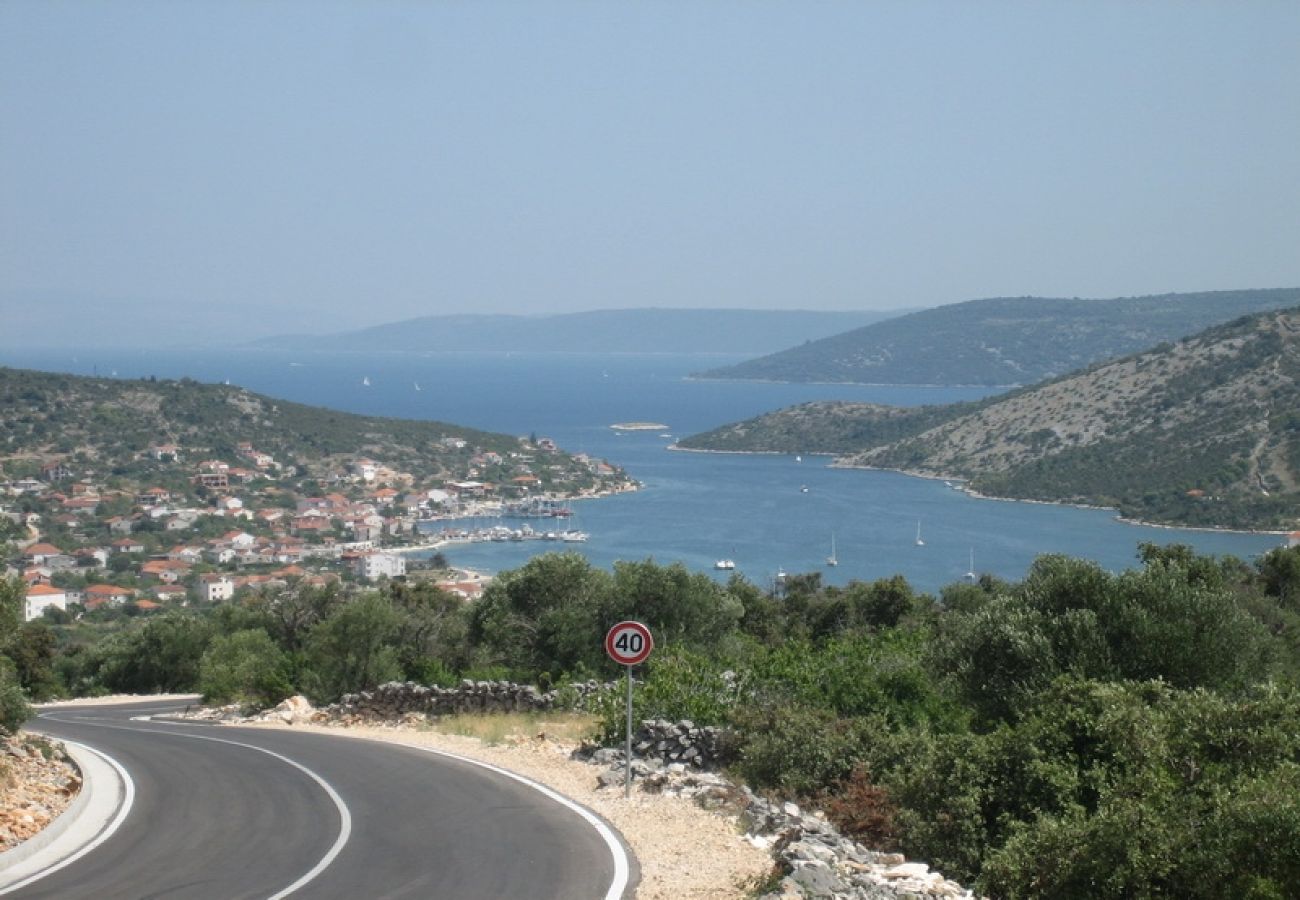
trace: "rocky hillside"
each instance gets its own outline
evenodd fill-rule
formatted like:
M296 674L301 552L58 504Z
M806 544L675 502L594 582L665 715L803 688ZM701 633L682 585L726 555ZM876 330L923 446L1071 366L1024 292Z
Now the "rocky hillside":
M970 301L900 316L735 365L702 373L700 377L800 382L849 382L883 384L1002 385L1030 384L1107 359L1140 351L1161 342L1177 340L1240 316L1300 304L1299 288L1177 294L1145 297L1105 299L997 298Z
M1000 496L1118 506L1127 515L1163 522L1223 527L1294 528L1300 513L1300 308L1242 318L1183 340L975 404L918 410L891 417L875 409L839 404L805 405L682 443L703 449L778 449L790 452L836 452L842 465L882 467L968 480L977 491ZM861 435L861 443L852 452L842 446L846 435ZM835 421L833 429L812 427L817 422ZM803 433L802 445L791 436Z
M850 454L915 435L974 408L976 404L959 404L905 408L877 404L840 401L815 401L765 414L683 439L677 443L676 449L728 452Z

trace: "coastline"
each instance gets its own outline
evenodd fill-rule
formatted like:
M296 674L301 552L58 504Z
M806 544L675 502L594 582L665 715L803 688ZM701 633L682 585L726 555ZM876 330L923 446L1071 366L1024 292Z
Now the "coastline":
M1174 530L1258 536L1285 536L1289 532L1281 530L1250 529L1163 523L1138 519L1120 515L1117 507L1060 500L1047 500L998 496L981 493L968 485L966 477L938 474L894 468L833 463L834 468L855 469L892 472L910 477L952 482L953 488L975 499L999 502L1033 504L1112 512L1114 520L1126 525Z
M739 450L721 450L683 447L673 444L665 448L682 452L742 455L776 455L814 457L833 457L830 468L890 472L915 478L951 482L953 488L975 499L999 502L1034 504L1113 512L1116 521L1126 525L1174 530L1257 536L1286 536L1289 531L1277 529L1249 529L1154 522L1120 515L1117 507L1060 500L1047 500L996 496L982 493L969 486L967 477L954 475L896 468L842 463L836 454L827 452Z

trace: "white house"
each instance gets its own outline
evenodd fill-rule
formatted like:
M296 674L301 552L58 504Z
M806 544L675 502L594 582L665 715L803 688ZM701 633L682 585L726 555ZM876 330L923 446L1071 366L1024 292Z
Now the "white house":
M234 596L235 588L234 579L223 575L216 576L204 576L200 584L200 595L203 601L211 603L227 600Z
M42 616L46 609L53 607L66 611L68 600L66 592L61 589L42 584L38 584L27 587L24 612L24 621L31 621Z
M369 580L375 580L384 576L392 578L406 575L406 561L404 555L393 553L383 553L371 551L357 554L351 561L354 573L357 577Z

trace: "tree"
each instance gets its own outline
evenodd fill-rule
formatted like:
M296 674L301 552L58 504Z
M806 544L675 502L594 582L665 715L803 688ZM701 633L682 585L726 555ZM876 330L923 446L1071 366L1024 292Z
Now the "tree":
M199 673L199 689L203 693L205 702L224 703L235 701L249 701L262 707L271 706L294 692L288 677L286 657L263 629L246 629L215 638L200 660Z
M394 645L400 625L400 616L388 599L376 593L371 593L340 607L312 631L307 643L308 670L304 677L313 699L319 702L334 701L343 694L363 690L400 677L401 671Z

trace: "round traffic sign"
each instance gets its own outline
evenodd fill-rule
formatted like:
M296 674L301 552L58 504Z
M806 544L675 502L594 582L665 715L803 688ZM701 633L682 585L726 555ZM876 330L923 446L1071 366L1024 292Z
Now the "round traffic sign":
M605 640L605 648L608 655L617 663L630 666L643 662L650 654L653 648L653 640L650 630L644 624L634 621L625 621L617 624L608 631Z

